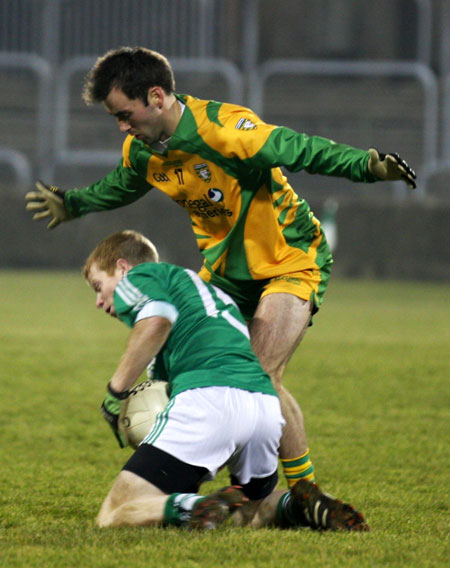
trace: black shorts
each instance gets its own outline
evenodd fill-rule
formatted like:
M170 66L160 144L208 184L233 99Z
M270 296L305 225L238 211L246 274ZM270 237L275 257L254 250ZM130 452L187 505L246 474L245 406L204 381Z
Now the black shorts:
M206 468L192 465L184 462L163 451L149 444L141 444L122 469L129 471L148 481L166 494L177 493L197 493L202 482L210 479L209 472ZM251 500L261 499L269 495L276 486L278 479L277 470L271 475L261 479L251 479L242 489L245 495ZM234 485L240 485L239 480L233 476L230 481Z

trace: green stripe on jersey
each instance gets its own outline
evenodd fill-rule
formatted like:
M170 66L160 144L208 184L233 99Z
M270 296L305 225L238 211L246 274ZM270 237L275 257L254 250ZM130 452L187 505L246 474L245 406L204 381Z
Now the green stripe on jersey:
M214 101L209 101L207 105L206 112L208 117L210 121L215 123L219 125L219 126L223 126L218 117L220 109L221 108L223 103Z

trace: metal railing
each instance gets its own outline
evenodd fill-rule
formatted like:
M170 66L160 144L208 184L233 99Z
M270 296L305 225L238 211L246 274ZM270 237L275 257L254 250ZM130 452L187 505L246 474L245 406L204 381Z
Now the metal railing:
M0 163L5 163L12 169L15 177L16 184L23 189L30 187L32 183L32 173L31 164L24 154L15 150L8 148L0 148Z
M0 52L0 68L14 70L19 69L31 72L37 79L38 91L36 139L34 144L35 150L35 158L40 168L47 169L52 158L51 137L49 134L49 125L51 124L52 112L52 100L51 65L43 58L34 54L30 54L10 52ZM2 162L8 162L20 178L19 168L23 168L25 179L31 170L31 165L30 160L15 150L3 148Z
M242 0L242 49L241 70L232 62L221 57L220 17L225 13L225 3L215 0L101 0L3 0L0 4L0 69L26 69L36 77L38 90L36 148L34 156L26 155L15 148L4 148L2 162L9 164L18 175L18 163L27 159L27 172L35 161L38 175L47 178L57 164L115 163L120 152L109 150L78 150L70 146L68 136L71 121L70 96L70 80L77 71L87 71L99 53L122 44L148 44L168 55L176 73L219 74L229 90L227 100L246 104L261 114L264 109L265 86L270 78L282 73L337 77L347 75L354 77L408 77L418 82L424 93L423 117L423 161L421 167L426 181L436 171L446 170L450 157L450 66L448 55L450 40L450 1L442 0L436 13L440 21L442 102L440 108L438 82L431 68L432 24L432 0L414 0L417 21L416 56L414 61L348 61L268 60L258 66L259 25L258 20L261 8L260 0ZM417 195L424 196L426 182Z
M17 51L39 54L52 63L83 55L96 55L121 45L148 45L168 55L184 54L189 57L217 56L218 34L224 3L219 0L117 0L3 0L0 4L0 50Z
M439 110L438 95L438 83L434 74L428 66L416 62L366 61L329 61L307 60L277 60L268 61L262 64L255 74L249 95L250 106L259 114L264 114L264 98L268 79L278 75L318 76L341 77L345 76L358 77L408 77L417 80L423 89L425 102L423 112L424 134L423 144L424 148L422 166L437 159L438 139L438 114ZM419 197L424 197L424 190L423 185L417 193Z

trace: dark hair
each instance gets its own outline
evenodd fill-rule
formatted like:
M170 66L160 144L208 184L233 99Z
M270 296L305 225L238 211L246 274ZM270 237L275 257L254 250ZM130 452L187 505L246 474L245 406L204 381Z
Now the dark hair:
M118 88L130 99L141 99L146 105L149 87L160 86L168 95L175 91L175 82L173 72L169 62L166 57L155 51L141 47L121 47L121 48L109 51L98 59L85 78L82 97L86 104L90 105L96 102L102 102L106 99L113 88Z

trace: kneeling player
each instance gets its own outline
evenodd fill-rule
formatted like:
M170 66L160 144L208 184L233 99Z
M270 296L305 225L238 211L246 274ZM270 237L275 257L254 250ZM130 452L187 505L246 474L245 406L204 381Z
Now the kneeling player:
M242 524L292 526L309 526L320 529L366 530L367 526L362 516L351 507L322 493L315 484L306 481L300 482L289 491L273 492L277 482L278 448L284 422L276 392L251 349L247 328L234 302L222 291L204 282L192 271L158 261L156 249L148 239L133 231L123 231L112 235L102 241L90 255L84 267L84 275L96 293L96 306L117 317L132 328L126 350L108 385L102 410L122 446L125 442L117 427L120 408L129 388L136 382L149 363L156 357L155 372L158 378L170 382L170 400L150 432L119 474L101 508L97 521L100 526L164 524L185 525L191 528L215 528L238 509L237 521ZM210 479L225 465L229 469L232 485L205 497L197 494L200 484Z

